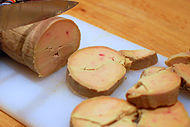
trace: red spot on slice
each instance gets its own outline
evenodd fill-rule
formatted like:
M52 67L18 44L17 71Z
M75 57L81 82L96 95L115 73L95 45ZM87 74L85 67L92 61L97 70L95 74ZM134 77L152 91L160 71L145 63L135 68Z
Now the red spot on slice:
M99 56L106 56L103 54L99 54Z
M50 36L50 35L49 31L47 34L46 32L46 36Z
M156 123L154 122L156 122L158 121L154 118L153 117L152 122Z
M163 114L171 114L172 113L171 110L168 109L167 111L163 112Z
M169 109L167 113L171 113L171 111Z
M69 35L69 33L70 32L66 31L66 34Z

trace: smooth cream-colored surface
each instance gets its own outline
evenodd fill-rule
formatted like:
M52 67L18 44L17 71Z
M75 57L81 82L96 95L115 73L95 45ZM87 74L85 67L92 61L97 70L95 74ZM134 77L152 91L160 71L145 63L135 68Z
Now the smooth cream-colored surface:
M57 19L57 22L52 23L52 24L43 34L35 48L34 58L36 69L41 75L45 75L53 72L51 71L54 70L55 70L59 68L66 63L68 55L75 51L79 47L80 39L80 31L79 31L77 26L72 21L68 20L63 20Z
M69 57L67 66L69 71L69 75L76 81L81 85L89 89L93 89L98 91L102 91L107 90L114 86L117 82L123 78L126 72L126 70L124 66L125 64L125 58L119 54L120 53L108 47L96 46L95 47L91 47L82 49L76 52L70 57Z
M179 88L180 86L181 80L179 76L175 73L167 70L163 70L149 76L145 76L138 80L139 84L143 84L139 86L137 85L128 90L128 92L132 95L130 96L149 95L159 95L164 94L173 90L175 90Z
M81 103L76 107L72 113L71 118L76 118L85 120L97 123L100 125L106 125L113 122L118 119L124 115L129 117L130 119L130 115L131 115L136 112L136 108L132 105L128 103L124 100L119 99L110 97L102 96L104 97L98 97L90 99L87 100ZM129 121L127 122L132 123L132 118L131 121ZM77 125L76 125L73 127L77 127Z

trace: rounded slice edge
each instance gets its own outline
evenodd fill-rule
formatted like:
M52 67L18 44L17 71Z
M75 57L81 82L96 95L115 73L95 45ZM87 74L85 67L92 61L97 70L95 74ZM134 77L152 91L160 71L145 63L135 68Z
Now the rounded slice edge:
M136 123L132 122L135 118L137 109L135 107L124 100L106 96L102 96L100 97L95 97L84 101L75 107L75 108L72 113L71 118L71 127L89 127L88 124L93 124L93 126L91 127L100 127L104 126L109 127L120 127L121 125L123 126L130 125L130 127L136 127Z
M183 53L179 53L171 56L165 61L165 63L167 66L171 66L175 64L182 63L186 64L190 63L190 52L181 52Z
M189 91L190 91L190 64L185 64L181 63L179 64L174 64L172 68L173 68L176 73L182 78L182 82L181 85L182 89Z
M87 97L91 97L103 95L110 95L120 84L123 80L125 76L126 70L124 66L125 66L125 58L118 52L110 48L102 46L95 46L93 47L89 47L78 50L69 57L67 67L68 71L67 72L67 80L69 84L68 84L74 93L78 93L79 95Z
M181 85L181 79L176 73L171 71L171 69L165 69L167 70L163 70L149 76L146 76L140 79L137 84L136 84L131 88L128 91L126 95L128 102L129 102L135 105L139 108L156 108L162 106L167 106L175 104L177 102L177 98L179 93L180 83Z
M162 70L166 70L164 69L166 68L162 67L152 66L154 67L150 67L144 70L141 74L140 78L151 75L158 72Z

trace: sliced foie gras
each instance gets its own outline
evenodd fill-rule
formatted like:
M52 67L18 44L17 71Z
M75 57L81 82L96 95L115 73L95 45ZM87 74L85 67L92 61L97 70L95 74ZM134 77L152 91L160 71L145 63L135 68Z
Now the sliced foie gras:
M167 66L171 66L175 64L182 63L186 64L190 63L190 52L184 52L177 54L173 55L166 60L165 63Z
M137 124L132 121L136 119L136 109L135 107L124 100L106 96L103 96L99 97L95 97L84 101L78 105L76 106L71 115L70 127L138 127L135 125Z
M173 67L174 71L182 78L182 82L181 87L186 90L190 91L190 64L185 64L181 63L179 64L174 64Z
M141 75L140 77L142 78L142 77L151 75L165 69L166 68L162 67L152 66L154 67L150 67L144 70Z
M143 109L139 111L140 113L138 127L190 127L190 120L188 114L184 108L183 104L182 104L178 101L175 105L167 107L161 107L153 110L149 110Z
M91 97L103 95L108 95L112 93L118 86L121 82L124 77L126 72L125 65L125 58L116 51L110 48L101 46L96 46L94 47L90 47L84 48L75 52L69 57L67 67L68 68L67 79L69 83L70 88L76 93L77 93L82 96L89 97Z
M65 65L69 56L75 51L78 49L80 42L80 32L77 26L73 21L59 17L55 17L32 24L1 32L0 43L1 41L1 49L12 58L18 62L27 66L35 72L41 77L44 77L56 71Z
M140 78L140 79L137 84L136 84L130 89L128 91L126 95L128 102L129 102L135 105L139 108L155 108L161 106L167 106L172 105L176 103L179 91L181 80L181 79L176 73L171 71L171 69L167 69L158 72L151 75Z
M155 64L156 64L158 60L156 52L152 50L142 49L138 49L140 50L121 50L120 53L127 58L129 58L132 62L130 69L133 70L137 70L141 69L146 68Z

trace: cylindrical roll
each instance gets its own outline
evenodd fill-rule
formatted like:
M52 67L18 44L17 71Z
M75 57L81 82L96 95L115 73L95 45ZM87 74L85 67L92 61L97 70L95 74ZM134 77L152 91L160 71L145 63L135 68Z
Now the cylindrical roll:
M72 53L78 49L80 42L80 33L79 29L75 23L73 21L59 17L55 17L32 24L31 24L2 32L0 37L1 47L1 48L5 53L18 62L27 66L39 75L39 77L44 77L56 71L65 65L67 61L67 59Z

